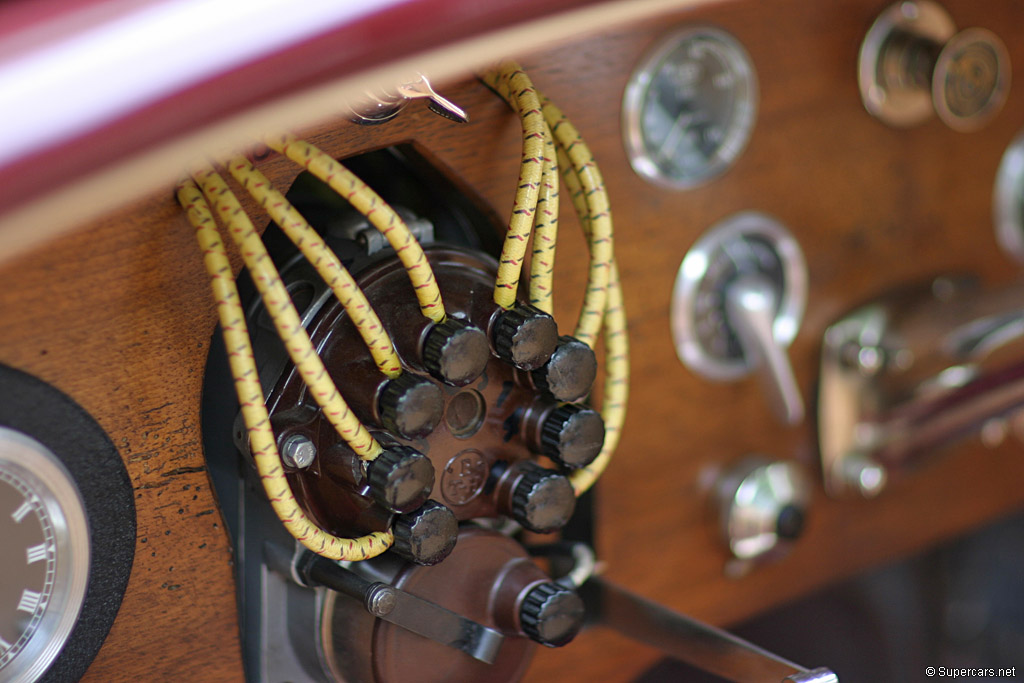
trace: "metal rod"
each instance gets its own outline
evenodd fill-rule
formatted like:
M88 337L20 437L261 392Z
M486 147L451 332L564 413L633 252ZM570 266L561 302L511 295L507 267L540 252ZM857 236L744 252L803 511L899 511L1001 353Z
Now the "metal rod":
M828 669L809 670L763 649L725 631L692 619L595 577L587 585L593 593L588 596L588 612L592 607L596 612L596 623L610 627L633 639L658 649L670 656L709 672L739 683L773 683L785 681L803 683L838 683L838 678Z

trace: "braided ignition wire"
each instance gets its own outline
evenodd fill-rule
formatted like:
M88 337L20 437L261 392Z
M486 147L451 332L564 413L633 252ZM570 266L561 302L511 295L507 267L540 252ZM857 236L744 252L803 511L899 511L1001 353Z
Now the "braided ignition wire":
M529 295L531 304L550 315L553 311L553 275L559 215L559 179L554 140L546 120L543 124L544 146L543 169L534 220ZM517 102L513 95L507 78L484 76L488 83L514 109L518 110Z
M602 323L607 301L611 264L614 257L613 230L611 215L603 180L595 160L584 140L576 129L563 113L545 97L541 96L543 113L559 146L564 152L571 165L562 164L565 170L572 168L584 191L583 195L586 201L586 220L579 218L591 232L589 239L591 257L586 291L583 306L574 336L593 348Z
M392 342L376 313L355 281L330 248L325 245L322 238L284 196L275 188L271 182L244 157L235 157L227 165L231 174L252 196L299 249L334 293L364 340L379 370L391 379L399 376L403 370Z
M310 171L315 176L327 184L369 220L386 238L406 270L414 288L423 315L436 323L444 322L446 317L441 295L430 264L421 247L405 223L398 215L381 197L341 164L312 144L289 135L279 135L266 138L265 142L270 148Z
M581 495L593 485L606 468L618 445L625 417L629 391L629 344L623 298L615 259L611 262L608 292L608 306L604 318L605 354L605 377L601 413L605 426L605 437L603 446L597 457L589 464L573 472L569 477L577 496Z
M222 178L211 169L205 168L192 175L224 223L239 249L278 332L292 360L316 401L341 438L365 461L373 460L382 452L382 448L350 410L313 347L290 298L266 249L248 216Z
M555 259L559 212L559 180L554 141L545 123L545 156L533 234L529 295L531 304L549 314L553 314L553 272Z
M356 539L339 538L321 530L304 514L294 497L282 467L259 379L243 311L225 248L206 200L191 180L185 180L177 188L177 196L196 232L196 236L210 277L237 395L249 436L255 464L267 496L276 514L293 537L313 552L332 559L355 561L374 557L385 551L393 542L392 532L375 532Z
M605 442L595 461L573 473L570 478L577 496L589 489L606 468L619 442L628 398L629 370L629 347L622 293L614 258L613 229L607 194L596 161L582 137L565 115L541 93L537 93L545 119L546 144L553 145L552 136L558 141L557 162L553 163L547 150L544 167L545 174L561 167L577 213L590 247L591 258L586 296L574 336L593 348L603 323L605 335L606 369L602 415L606 427ZM556 233L551 233L549 250L545 252L546 243L537 241L543 233L538 221L531 267L531 304L539 299L551 307L550 288ZM524 120L524 132L528 113L515 103L509 80L499 76L522 72L514 65L485 74L484 81L519 111ZM546 268L547 297L533 285L541 281L541 268ZM541 185L550 189L546 174ZM529 163L524 150L524 169Z
M602 314L605 337L605 377L601 413L605 426L605 439L602 449L593 462L573 472L569 478L578 497L594 484L606 468L618 444L624 422L629 391L629 349L627 327L623 297L616 262L612 256L609 272L607 307ZM576 171L561 146L558 150L558 162L563 170L564 180L585 235L593 250L594 231L586 192ZM602 187L598 194L605 192Z
M514 62L505 62L496 69L485 73L482 77L485 83L500 94L508 93L506 98L520 116L522 124L523 144L519 179L512 212L500 258L494 293L494 302L507 309L515 305L517 291L523 263L534 222L545 164L545 126L539 98L527 74Z

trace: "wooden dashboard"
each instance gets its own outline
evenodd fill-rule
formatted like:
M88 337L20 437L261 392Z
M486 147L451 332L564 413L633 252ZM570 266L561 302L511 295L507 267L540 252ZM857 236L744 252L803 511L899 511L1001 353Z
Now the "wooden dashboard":
M875 565L913 553L1018 509L1024 504L1024 460L1014 439L989 449L973 438L891 484L876 500L828 499L821 488L813 410L823 330L847 309L889 288L939 273L975 272L989 285L1010 282L1018 270L996 245L991 214L993 182L1002 153L1024 124L1024 88L1012 86L1005 108L981 132L956 133L935 119L905 131L888 127L864 111L856 81L858 45L885 2L858 0L829 2L732 0L700 4L562 40L551 47L516 55L537 86L572 118L599 160L611 199L632 349L631 397L622 442L596 493L597 549L607 577L647 597L714 624L727 625ZM71 396L97 419L119 449L134 487L138 526L135 562L120 613L86 680L241 680L242 672L231 548L205 466L199 417L202 380L216 314L192 232L167 183L145 197L34 248L0 267L0 362L34 374ZM808 310L789 353L810 417L797 427L782 427L770 413L755 379L717 384L692 374L676 357L669 328L670 296L682 256L707 228L739 210L760 210L780 218L802 245L809 268ZM622 144L620 110L627 78L647 48L674 26L712 23L743 43L757 69L761 100L752 139L737 163L721 177L696 189L675 192L652 185L632 171ZM503 217L511 206L519 155L519 123L502 100L469 74L436 85L468 112L471 122L459 126L416 108L381 126L359 127L342 118L300 132L337 158L408 141ZM805 463L816 482L805 533L787 556L734 579L724 575L727 552L717 537L708 488L716 473L750 453ZM657 652L596 628L564 648L539 652L527 680L631 680L660 657ZM1013 0L944 2L958 26L987 26L1005 41L1014 67L1024 71L1024 6ZM556 272L556 320L573 321L580 307L588 256L566 204ZM290 185L298 169L272 155L258 165L280 188Z

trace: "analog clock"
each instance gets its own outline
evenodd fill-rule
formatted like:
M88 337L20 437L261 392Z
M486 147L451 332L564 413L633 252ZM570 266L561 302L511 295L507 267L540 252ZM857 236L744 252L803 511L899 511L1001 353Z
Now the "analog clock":
M117 614L132 565L135 543L134 495L123 461L108 436L88 412L59 390L35 377L0 364L0 502L0 683L47 683L80 679L101 647Z
M0 562L0 652L0 680L33 681L48 669L67 640L78 617L85 595L90 563L88 527L83 500L71 476L52 452L35 440L9 428L0 428L0 538L4 539Z

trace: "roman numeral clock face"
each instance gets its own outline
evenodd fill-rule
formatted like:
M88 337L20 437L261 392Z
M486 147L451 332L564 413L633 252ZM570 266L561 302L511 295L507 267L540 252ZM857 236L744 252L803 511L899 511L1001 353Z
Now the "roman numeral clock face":
M32 681L42 675L57 656L75 624L85 594L89 564L88 526L81 497L70 476L54 455L41 444L13 430L0 428L0 584L0 681Z

